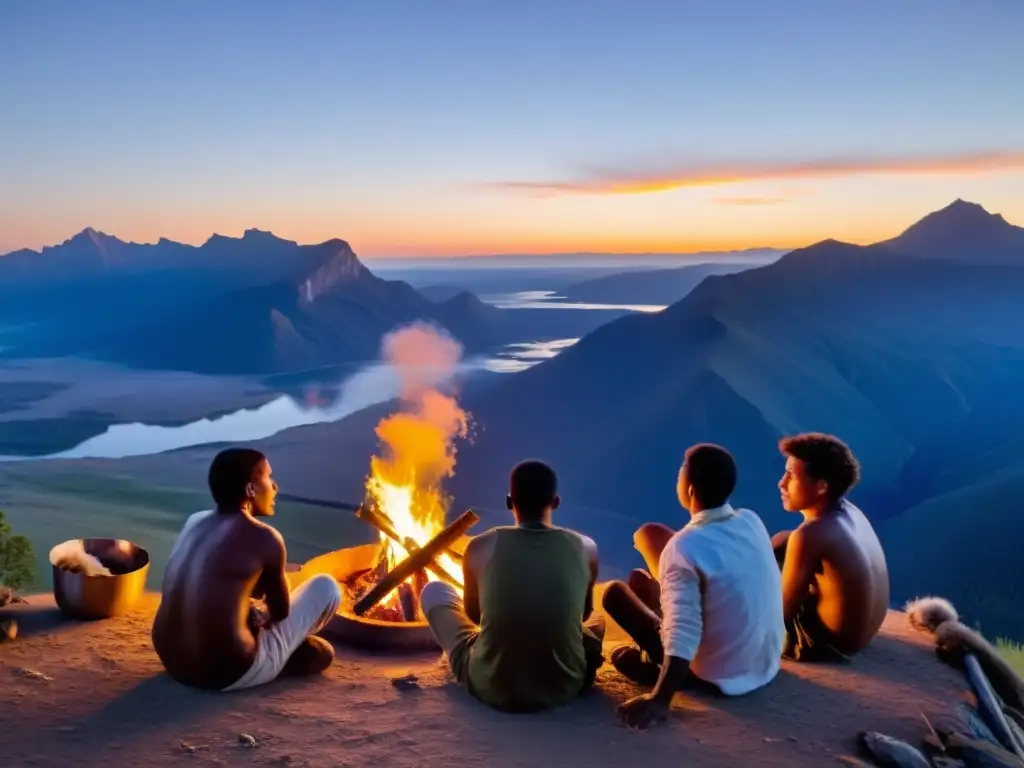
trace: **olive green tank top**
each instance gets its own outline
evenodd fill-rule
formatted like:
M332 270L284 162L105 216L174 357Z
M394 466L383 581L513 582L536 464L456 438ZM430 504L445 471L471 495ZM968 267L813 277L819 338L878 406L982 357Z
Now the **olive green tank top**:
M560 528L502 527L485 534L496 536L491 558L477 575L481 615L480 633L470 652L469 683L473 695L496 709L515 711L535 711L556 707L580 694L587 670L583 642L583 616L590 573L588 558L580 536Z

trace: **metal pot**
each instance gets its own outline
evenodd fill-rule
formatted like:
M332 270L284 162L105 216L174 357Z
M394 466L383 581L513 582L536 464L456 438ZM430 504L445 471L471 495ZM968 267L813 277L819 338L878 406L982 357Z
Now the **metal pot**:
M63 613L76 619L91 620L115 617L130 612L143 592L150 564L150 554L137 544L124 540L108 538L85 538L80 540L85 552L95 557L113 573L109 576L78 573L53 565L53 584L56 603Z

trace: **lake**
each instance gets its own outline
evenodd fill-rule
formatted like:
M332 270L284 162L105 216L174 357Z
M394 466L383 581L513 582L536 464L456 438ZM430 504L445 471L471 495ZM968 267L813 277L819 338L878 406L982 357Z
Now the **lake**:
M481 296L481 300L502 309L541 309L564 310L614 311L626 311L652 313L665 309L665 305L647 304L610 304L570 301L555 291L539 290L537 291L524 291L507 294L497 294L486 296Z
M283 395L259 407L243 409L214 418L204 418L183 425L171 426L137 423L111 425L102 433L86 440L71 449L44 456L0 456L0 461L16 461L77 458L119 458L152 454L192 446L220 442L240 442L262 439L293 427L337 421L359 410L398 397L400 389L400 381L394 369L379 362L362 368L343 381L333 402L321 405L301 403L289 396ZM457 373L462 375L515 373L552 357L575 343L578 339L562 339L553 341L511 344L493 357L468 359L458 366Z
M396 371L380 363L365 366L343 381L334 400L328 404L301 403L289 396L283 395L259 407L238 410L218 417L201 419L182 425L168 426L140 423L116 424L70 449L43 456L0 456L0 461L15 461L82 458L119 458L152 454L198 445L221 442L242 442L266 438L290 428L312 424L334 422L365 408L398 397L400 384ZM538 342L532 341L510 344L493 356L470 358L459 365L457 373L463 375L514 374L554 357L577 342L577 337ZM504 309L533 309L656 312L665 307L654 305L622 305L569 302L555 292L544 290L492 295L484 300Z

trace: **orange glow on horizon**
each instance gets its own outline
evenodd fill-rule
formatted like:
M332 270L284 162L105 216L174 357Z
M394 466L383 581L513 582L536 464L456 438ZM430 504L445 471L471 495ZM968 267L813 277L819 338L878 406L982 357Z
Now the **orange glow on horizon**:
M992 151L938 156L876 158L864 157L811 159L792 162L741 162L722 164L666 164L664 169L643 169L601 172L577 179L557 180L493 182L483 185L488 188L541 196L582 195L632 195L657 193L689 188L709 187L752 182L827 179L868 175L926 176L969 176L1018 171L1024 169L1024 151Z

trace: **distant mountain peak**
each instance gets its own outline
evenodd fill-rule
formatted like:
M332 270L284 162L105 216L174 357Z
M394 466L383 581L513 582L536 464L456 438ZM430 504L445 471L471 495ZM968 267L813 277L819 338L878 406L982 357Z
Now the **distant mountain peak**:
M247 228L241 237L233 237L216 233L212 234L204 244L229 244L262 245L277 244L293 246L297 246L296 242L279 237L269 230L261 230L257 228Z
M315 269L299 286L300 299L306 303L311 303L340 284L353 282L369 272L346 241L338 239L332 239L314 246L307 246L302 249L307 253L319 257L319 264Z
M958 198L948 205L927 215L909 227L897 237L883 244L901 252L967 261L1019 263L1024 257L1024 229L1010 224L1001 214L991 213L979 204Z
M113 245L123 245L126 243L115 236L109 235L90 226L85 228L80 232L65 241L64 244L92 244L99 248L103 248Z
M255 228L250 228L245 230L241 239L245 242L280 242L292 244L297 244L296 242L275 235L272 231Z

